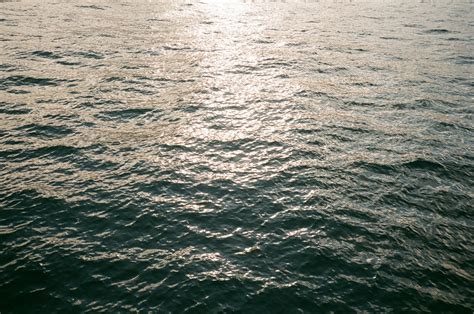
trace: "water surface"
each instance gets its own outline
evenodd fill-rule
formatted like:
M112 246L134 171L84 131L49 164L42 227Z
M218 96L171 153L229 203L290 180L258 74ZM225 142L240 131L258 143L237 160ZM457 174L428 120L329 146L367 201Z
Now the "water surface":
M0 1L0 312L142 311L214 313L221 312L342 312L431 311L472 313L474 296L473 182L474 16L471 1L230 1L124 1Z

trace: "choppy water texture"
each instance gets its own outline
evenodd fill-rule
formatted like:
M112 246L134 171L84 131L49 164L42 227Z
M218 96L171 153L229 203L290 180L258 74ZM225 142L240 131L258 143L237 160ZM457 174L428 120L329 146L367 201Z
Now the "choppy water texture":
M293 313L299 312L414 311L472 312L474 306L473 125L474 4L468 1L270 1L69 1L0 1L0 93L0 312L119 311Z

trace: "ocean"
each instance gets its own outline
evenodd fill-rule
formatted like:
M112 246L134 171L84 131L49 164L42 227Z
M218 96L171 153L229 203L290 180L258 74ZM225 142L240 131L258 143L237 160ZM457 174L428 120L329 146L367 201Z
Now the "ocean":
M87 0L0 1L0 313L150 312L163 313L336 313L423 312L472 313L474 309L474 124L474 2L467 0L337 0L220 0Z

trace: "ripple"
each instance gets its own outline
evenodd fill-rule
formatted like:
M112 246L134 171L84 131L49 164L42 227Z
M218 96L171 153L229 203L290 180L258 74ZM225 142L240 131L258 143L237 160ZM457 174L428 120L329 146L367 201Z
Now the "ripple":
M63 81L60 80L49 78L32 77L28 76L16 75L0 79L0 87L3 89L10 86L36 86L34 85L41 86L58 86Z
M106 6L90 5L79 5L75 7L87 9L101 10L105 10Z
M59 55L49 51L43 51L37 50L39 51L34 51L30 54L33 56L35 56L50 59L59 59L63 57Z
M450 33L452 32L447 29L428 29L430 30L426 30L425 33L430 34L443 34Z

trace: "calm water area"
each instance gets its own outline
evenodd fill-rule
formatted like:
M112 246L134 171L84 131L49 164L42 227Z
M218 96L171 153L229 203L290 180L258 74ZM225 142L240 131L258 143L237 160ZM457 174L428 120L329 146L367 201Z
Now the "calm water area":
M319 0L255 1L247 0L83 0L0 0L0 313L144 312L175 313L282 313L429 312L472 313L474 309L474 122L474 3L469 0Z

